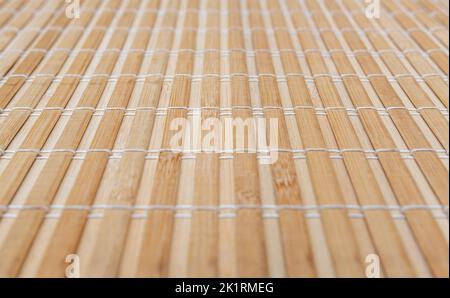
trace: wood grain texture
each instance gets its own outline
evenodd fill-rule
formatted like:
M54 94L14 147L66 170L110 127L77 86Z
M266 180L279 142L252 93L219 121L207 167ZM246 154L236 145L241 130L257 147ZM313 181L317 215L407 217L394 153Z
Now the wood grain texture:
M69 18L64 1L0 0L0 277L68 277L68 255L78 257L82 277L367 277L368 256L379 256L380 277L449 277L449 181L448 2L427 0L381 1L379 18L368 17L365 3L357 0L81 0L80 18Z

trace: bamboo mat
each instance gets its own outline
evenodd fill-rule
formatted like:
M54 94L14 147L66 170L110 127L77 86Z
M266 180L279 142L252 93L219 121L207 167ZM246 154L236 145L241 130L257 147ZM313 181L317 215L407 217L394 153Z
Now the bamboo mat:
M367 9L377 1L341 0L89 0L67 3L62 0L0 0L0 277L278 277L375 277L449 277L449 92L448 88L449 2L445 0L382 0L378 16ZM231 146L214 127L232 120L266 123L261 130L249 125L247 130L231 127ZM264 142L243 148L236 144L250 144L261 137Z

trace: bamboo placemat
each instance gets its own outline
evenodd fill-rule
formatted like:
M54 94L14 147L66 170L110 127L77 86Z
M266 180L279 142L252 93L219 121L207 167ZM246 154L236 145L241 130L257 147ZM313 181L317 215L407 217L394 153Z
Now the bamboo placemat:
M76 1L50 0L0 0L0 277L306 277L430 277L449 277L449 80L449 2L445 0L405 0L379 1L339 0L94 0Z

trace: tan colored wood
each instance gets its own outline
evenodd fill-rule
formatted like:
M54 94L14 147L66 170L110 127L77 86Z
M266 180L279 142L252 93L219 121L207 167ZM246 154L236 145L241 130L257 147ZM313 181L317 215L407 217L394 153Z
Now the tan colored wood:
M63 178L72 158L72 154L68 153L54 153L47 163L40 178L36 183L27 201L28 205L49 205L58 188ZM7 249L11 243L7 238L3 243L2 252L12 254L22 253L21 261L17 261L14 257L5 257L4 260L15 260L10 266L15 266L11 274L16 274L23 260L24 255L38 230L39 224L43 219L44 214L37 213L34 217L28 217L25 212L18 218L9 233L16 241L22 241L22 243L14 243L14 250ZM56 145L56 149L76 149L81 138L89 120L89 111L79 111L79 114L74 114L72 120L68 125L63 136ZM98 82L94 80L90 88L86 89L85 94L84 101L93 101L98 100L101 94L98 90L99 86ZM25 148L43 147L43 144L36 144L31 141L32 137L36 139L42 136L32 131L29 135L28 144L24 143ZM28 154L25 159L18 155L17 160L26 160L28 162L28 170L31 166L30 162L37 156L34 154ZM27 172L26 168L17 163L10 165ZM103 70L107 71L108 69L103 69L106 64L101 64L100 73L104 73ZM18 229L27 233L22 237L17 237L21 232ZM95 87L97 93L97 97L93 96L92 92ZM112 48L116 48L117 44L112 42ZM111 57L106 56L104 61L108 61ZM110 63L109 70L110 72L113 65ZM44 119L45 114L42 114L40 119ZM17 177L16 182L22 180ZM77 58L74 63L78 63ZM59 115L54 113L54 117ZM121 42L123 43L125 35ZM8 265L5 262L4 267ZM83 119L85 124L83 126Z
M400 85L410 100L416 108L424 108L433 107L434 103L416 81L414 78L401 76L409 73L408 71L397 56L391 52L383 52L381 57L390 70L392 74L399 77L397 80ZM448 150L449 142L448 121L437 109L424 109L420 113L444 148ZM374 31L367 34L368 36L374 46L380 52L392 49L383 37ZM367 18L360 15L359 17L355 17L364 28L373 28L367 20Z
M448 172L439 160L435 154L426 152L417 152L414 155L418 164L429 180L431 186L443 204L448 203L448 192L446 178ZM397 109L388 111L391 117L403 139L410 149L430 148L430 144L426 139L409 113L405 110L400 110ZM373 76L369 78L371 84L385 107L402 107L403 103L385 76ZM355 56L366 75L378 75L383 73L380 68L369 54L360 52ZM359 37L355 32L345 32L344 37L353 50L365 50L366 48ZM339 28L348 27L348 22L345 16L341 14L339 15L334 15L334 20ZM432 163L432 168L440 173L437 175L431 175L429 164Z
M19 61L27 60L30 65L24 64L15 65L21 55L21 51L26 51L31 44L32 46L30 50L43 48L45 49L50 46L58 34L58 30L54 30L49 27L54 26L65 26L69 20L62 11L54 16L50 11L53 9L57 10L61 5L61 3L54 1L48 1L46 6L43 7L47 10L38 16L35 16L30 23L30 27L36 29L22 34L19 38L15 39L7 48L3 54L2 60L0 64L0 75L3 76L21 65L26 69L22 70L30 71L35 67L35 63L40 61L44 54L41 52L37 52L29 51L27 55ZM17 81L13 80L11 82L14 86ZM2 98L1 105L4 108L4 103ZM6 52L9 48L13 51ZM46 29L41 32L39 31L42 29ZM33 43L34 39L37 42ZM2 94L4 91L2 87Z
M35 73L37 75L46 75L41 77L37 77L21 96L16 101L15 107L25 108L22 110L13 110L2 124L2 129L0 133L0 148L7 148L14 137L22 127L28 118L32 111L24 109L27 108L34 109L50 86L53 80L53 76L56 76L62 68L69 57L69 53L66 51L61 51L53 54L48 57ZM75 28L70 31L71 34L66 35L55 44L56 48L69 49L73 49L83 32L82 28L73 27ZM93 13L88 13L71 25L76 26L86 27L93 16Z
M82 75L86 70L90 62L94 55L91 51L83 51L78 54L76 58L72 63L66 75L58 86L58 88L49 101L46 107L55 109L45 110L34 124L21 146L22 150L39 150L44 144L59 118L62 112L57 108L64 108L73 94L81 79L76 75ZM36 153L19 152L14 155L14 160L9 164L9 168L5 172L0 178L0 195L2 203L7 203L15 192L30 168L36 156ZM105 31L100 29L94 29L83 45L83 49L89 50L98 48ZM114 15L110 12L106 12L99 20L97 24L100 26L105 26L109 24Z
M25 6L25 0L19 0L17 1L4 1L5 3L4 2L1 8L4 10L0 13L0 26L4 26L13 16L15 11L19 10Z
M29 22L32 18L35 13L39 13L39 8L41 8L43 4L43 1L30 1L23 6L24 10L19 10L17 14L5 25L4 24L2 35L0 38L0 51L3 51L8 44L17 36L17 31L25 27ZM11 1L7 3L15 5L22 3L19 1ZM12 15L10 12L8 15ZM0 25L3 21L0 21Z
M123 118L124 112L118 108L125 108L132 94L135 82L135 78L130 75L138 73L143 57L142 51L132 51L127 56L122 69L122 73L126 75L120 77L116 84L112 98L108 105L113 110L108 110L103 117L92 141L90 148L94 150L99 149L112 148ZM67 213L63 212L53 239L57 243L58 239L68 245L59 245L50 246L55 251L48 255L52 256L52 265L54 269L49 269L49 264L43 264L39 273L45 276L47 272L60 268L61 260L68 254L76 252L77 244L81 236L87 217L86 212L81 212L75 217L78 218L78 225L70 224L71 215L69 210ZM84 189L74 188L71 191L68 200L68 204L85 204L90 205L93 201L108 159L109 154L104 152L94 152L89 153L77 177L77 182L85 184L83 181L89 181L90 186ZM149 38L148 34L144 30L136 33L133 42L132 48L138 50L145 49ZM142 28L154 23L154 14L153 17L143 20ZM87 267L88 256L81 256L84 268L88 268ZM85 276L97 273L91 273L86 269L81 273ZM74 229L73 234L66 234L67 229ZM53 271L63 275L63 270L59 271ZM107 257L106 251L103 251L103 256Z
M382 2L380 19L366 17L367 4L357 0L135 0L81 1L80 18L70 19L66 12L69 4L58 0L0 1L0 277L68 277L68 254L79 256L81 277L368 277L368 256L375 254L380 258L380 277L448 277L449 126L448 101L448 0L402 0ZM224 123L265 122L266 130L251 126L225 131ZM220 123L221 142L212 141L208 121ZM195 125L174 130L175 120ZM179 145L172 142L179 136L184 137ZM268 144L257 143L263 136Z
M442 71L447 75L449 74L448 63L449 65L449 59L436 42L429 37L423 30L418 29L414 23L413 19L400 10L398 5L393 2L387 2L385 5L389 11L400 11L394 16L399 23L405 30L409 30L411 36L416 42L424 51L428 52L431 58Z

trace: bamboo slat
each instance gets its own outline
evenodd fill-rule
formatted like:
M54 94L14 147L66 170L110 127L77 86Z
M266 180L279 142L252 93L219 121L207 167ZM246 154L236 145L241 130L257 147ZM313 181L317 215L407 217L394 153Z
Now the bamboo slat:
M449 277L449 230L448 226L449 172L448 2L425 0L381 1L379 17L368 14L368 4L358 0L98 0L82 1L79 7L57 0L44 1L0 0L0 277L78 277L144 277L373 277Z

